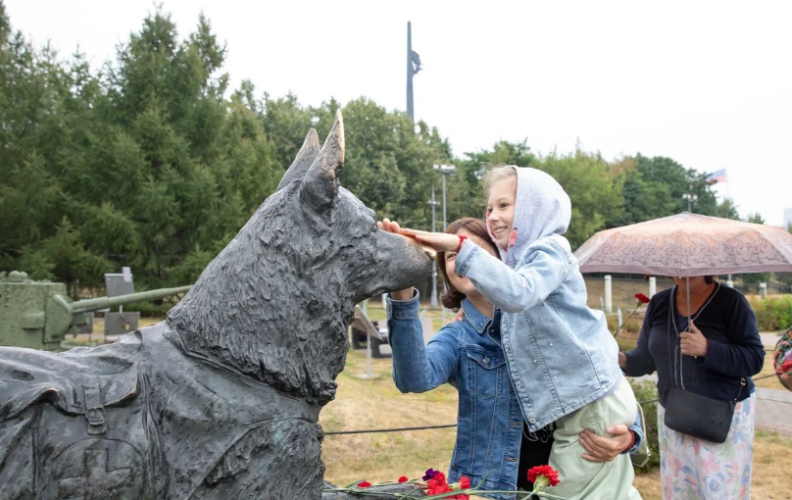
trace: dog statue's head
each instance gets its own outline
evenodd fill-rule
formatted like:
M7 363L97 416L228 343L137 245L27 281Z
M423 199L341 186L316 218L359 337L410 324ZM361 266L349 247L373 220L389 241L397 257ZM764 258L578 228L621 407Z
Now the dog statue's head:
M331 131L320 151L316 131L311 130L294 162L284 176L276 192L269 197L223 251L209 264L185 298L168 313L168 320L188 352L246 374L284 391L321 403L329 402L335 391L335 377L343 368L348 345L347 328L353 317L355 304L366 298L413 285L427 274L431 261L430 255L412 240L377 229L375 213L338 184L344 158L343 122L339 111Z

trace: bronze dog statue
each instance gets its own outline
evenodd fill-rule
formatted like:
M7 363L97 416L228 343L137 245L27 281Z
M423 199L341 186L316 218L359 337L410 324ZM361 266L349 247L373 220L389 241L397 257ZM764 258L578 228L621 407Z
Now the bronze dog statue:
M77 348L60 354L17 348L0 348L0 500L244 499L281 500L322 498L324 466L320 457L323 433L317 422L320 409L335 396L335 378L343 369L348 348L347 328L353 318L354 305L365 298L411 285L427 272L431 259L421 248L404 238L377 230L375 214L338 183L344 156L343 122L340 113L321 151L313 129L275 193L268 197L228 246L211 262L182 301L159 324L128 334L117 343L96 348Z

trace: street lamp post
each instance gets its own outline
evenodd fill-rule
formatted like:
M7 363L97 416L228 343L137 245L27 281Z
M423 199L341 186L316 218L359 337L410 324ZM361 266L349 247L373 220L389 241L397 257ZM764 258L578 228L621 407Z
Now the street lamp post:
M431 306L432 309L436 309L438 305L437 284L437 265L436 260L433 260L432 279ZM435 200L435 189L433 184L432 189L432 197L430 202L432 213L432 232L436 232L436 206L440 203Z
M447 225L446 193L446 176L451 175L455 175L456 167L453 165L435 164L433 167L435 171L437 171L442 174L443 180L443 231Z
M433 169L441 174L443 179L443 232L447 226L447 219L446 196L446 176L451 175L455 175L456 168L455 165L433 164ZM443 306L442 311L442 321L445 325L445 309Z
M697 201L697 196L693 194L685 194L682 196L688 203L688 212L692 214L692 205L696 203Z

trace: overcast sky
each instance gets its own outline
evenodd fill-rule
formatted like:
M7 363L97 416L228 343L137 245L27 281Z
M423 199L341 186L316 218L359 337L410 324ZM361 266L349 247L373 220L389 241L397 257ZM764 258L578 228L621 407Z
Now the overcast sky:
M316 105L332 96L344 102L364 95L389 109L405 109L406 53L406 22L413 21L413 48L420 54L425 69L414 78L416 119L424 120L450 139L455 154L491 147L496 140L527 141L535 152L570 152L578 141L585 150L598 150L608 160L635 153L669 156L686 166L709 172L727 168L729 184L718 189L734 198L742 215L758 210L770 224L781 225L784 208L792 207L792 29L792 2L662 1L479 2L469 8L460 2L422 1L375 2L319 1L163 0L164 11L170 13L183 37L193 30L202 9L219 38L228 44L226 68L234 89L245 78L274 97L294 92L303 104ZM114 56L115 46L141 27L144 17L156 8L150 0L5 0L12 24L40 45L48 40L66 56L79 46L95 67Z

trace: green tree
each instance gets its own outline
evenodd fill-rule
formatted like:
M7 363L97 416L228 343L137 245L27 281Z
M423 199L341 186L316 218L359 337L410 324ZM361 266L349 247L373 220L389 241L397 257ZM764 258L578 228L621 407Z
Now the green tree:
M621 190L624 201L624 206L620 215L607 221L608 227L616 227L633 224L674 214L677 206L672 199L670 188L667 184L656 180L650 181L645 180L641 171L636 168L628 168L616 175L621 179Z
M708 174L691 169L687 169L677 162L669 158L660 156L649 158L644 156L639 153L636 158L638 162L636 167L646 182L658 182L668 186L669 204L673 207L674 213L680 213L688 210L688 202L683 196L689 194L696 197L696 201L692 208L692 212L707 215L714 215L717 204L717 198L711 187L712 182L708 180Z
M718 217L735 220L741 220L737 207L732 198L724 198L717 206L716 211L714 215Z
M566 235L574 249L599 230L604 229L607 221L616 219L622 214L623 196L621 192L621 180L610 175L608 164L597 154L588 153L578 149L573 153L567 154L554 153L546 157L536 157L525 142L513 143L502 141L495 144L493 149L466 154L467 159L457 162L460 173L453 182L453 193L461 198L458 204L452 205L450 220L461 216L483 217L486 204L481 183L482 178L489 167L505 165L528 166L542 170L554 177L569 194L573 209L571 225Z
M693 213L708 215L717 215L719 208L716 196L706 173L699 172L694 169L688 169L672 159L660 156L649 158L638 153L635 157L624 159L618 169L612 168L613 174L623 179L622 188L625 201L624 210L620 217L607 223L612 227L635 223L688 211L688 202L685 195L693 195L696 200L691 208Z
M553 154L536 163L535 167L547 172L558 181L569 195L572 202L572 220L566 235L574 249L581 245L596 232L606 228L607 221L619 218L623 210L624 201L620 179L614 179L609 173L609 165L597 154L587 153L578 149L573 153L566 155Z
M505 165L514 165L522 167L535 166L536 157L532 152L526 141L515 143L504 141L499 141L493 145L493 149L465 153L466 158L456 160L457 172L456 176L448 178L448 220L452 221L461 217L484 217L487 200L484 195L482 184L482 179L489 168Z
M57 241L67 241L62 235L73 230L64 217L69 209L70 195L63 188L62 183L72 152L82 145L86 127L80 119L85 108L84 103L96 87L94 78L86 75L84 62L78 53L72 66L65 66L58 61L56 52L49 46L37 52L19 32L14 33L0 1L0 174L0 265L6 268L15 268L26 262L36 262L35 270L39 275L50 276L56 263L83 261L87 262L91 256L80 242L68 241L69 251L72 255L80 254L79 258L61 259L66 250L57 248ZM73 269L64 271L75 277L84 276Z
M263 103L255 103L253 96L253 84L243 82L240 92L245 92L244 100L249 108L258 113L262 119L264 130L274 150L274 158L278 167L284 172L291 164L300 148L308 130L314 126L312 120L313 116L310 109L301 107L296 96L292 94L274 100L265 94Z
M757 212L756 212L749 214L746 219L746 222L757 224L761 224L764 225L765 221L761 214Z
M420 122L417 129L404 112L389 112L369 99L361 98L347 103L342 109L345 126L345 163L341 183L382 218L386 217L399 221L408 227L428 228L431 223L429 200L432 183L441 181L433 171L433 164L450 160L450 147L437 131ZM321 138L329 131L336 111L341 106L336 100L330 100L319 107L311 109L312 119Z
M226 100L227 76L220 72L226 52L212 32L208 21L201 15L196 30L181 41L169 16L157 11L143 22L143 28L119 48L115 63L106 65L103 75L93 74L80 53L64 63L49 47L37 53L21 35L13 35L0 2L0 167L5 171L0 178L0 266L24 268L36 275L90 286L101 283L103 272L131 264L143 286L157 286L196 276L197 261L205 264L224 245L277 185L282 167L275 167L273 144L268 140L257 109L244 100L244 88Z
M746 274L742 275L743 284L752 288L758 288L760 283L768 283L771 277L771 273L754 273L750 274ZM764 224L765 222L760 213L750 213L746 219L746 222L757 224Z

